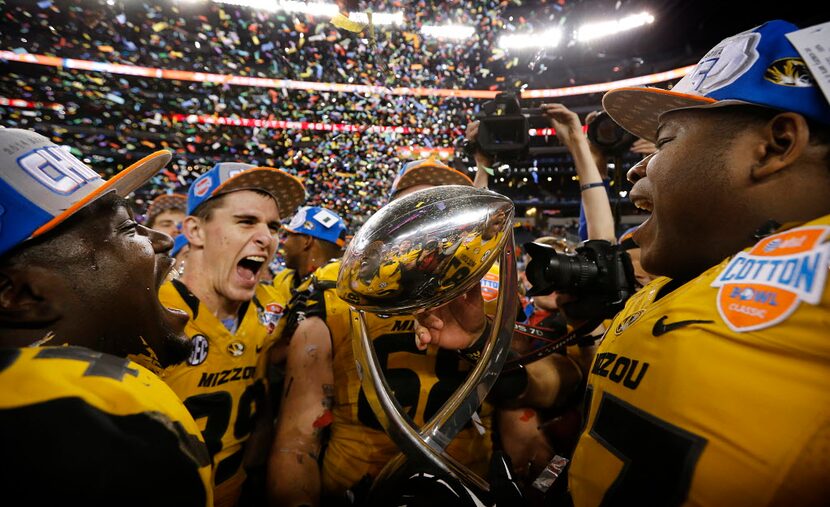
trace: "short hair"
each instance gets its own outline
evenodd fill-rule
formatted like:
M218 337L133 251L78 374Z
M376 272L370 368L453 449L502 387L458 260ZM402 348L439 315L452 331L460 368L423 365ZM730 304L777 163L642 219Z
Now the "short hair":
M234 192L228 192L206 200L194 209L191 215L196 217L205 222L210 221L212 218L214 211L222 207L225 197ZM263 190L251 188L252 189L241 189L233 191L248 190L273 200L275 199L271 194Z
M733 105L708 109L708 111L719 113L719 120L715 126L715 134L728 142L735 138L736 134L748 126L768 122L783 111L767 107L747 104L748 105ZM830 146L830 126L818 122L804 116L810 132L810 144ZM825 161L830 167L830 148L825 157Z

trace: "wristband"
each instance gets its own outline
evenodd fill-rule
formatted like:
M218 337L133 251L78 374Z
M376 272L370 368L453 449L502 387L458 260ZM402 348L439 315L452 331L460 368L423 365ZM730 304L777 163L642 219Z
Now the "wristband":
M492 321L487 317L485 327L481 335L477 338L473 344L466 348L457 350L459 355L466 360L474 364L479 360L488 336L491 334L492 326Z
M494 174L494 170L493 168L478 164L477 163L477 168L479 169L483 169L488 175L493 176Z
M586 184L580 186L580 191L584 191L593 188L597 187L604 186L604 182L595 182Z

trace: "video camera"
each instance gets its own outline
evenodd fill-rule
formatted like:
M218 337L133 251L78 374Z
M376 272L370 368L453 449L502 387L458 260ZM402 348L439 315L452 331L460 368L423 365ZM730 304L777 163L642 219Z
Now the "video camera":
M551 246L531 242L525 243L524 247L531 258L526 268L526 277L533 287L527 292L528 296L545 295L555 291L565 292L577 296L578 300L563 305L564 312L572 319L579 320L612 317L621 310L630 296L634 294L636 279L629 254L620 246L604 240L588 240L578 247L574 255L560 254Z
M607 112L603 111L596 116L588 126L587 136L590 141L599 148L602 153L606 156L619 156L630 149L632 145L638 138L618 125L610 116Z
M486 102L482 105L483 112L476 116L480 120L477 143L481 150L501 162L515 161L527 158L530 142L528 131L534 119L543 120L541 108L521 108L519 93L503 92L496 95L494 100Z

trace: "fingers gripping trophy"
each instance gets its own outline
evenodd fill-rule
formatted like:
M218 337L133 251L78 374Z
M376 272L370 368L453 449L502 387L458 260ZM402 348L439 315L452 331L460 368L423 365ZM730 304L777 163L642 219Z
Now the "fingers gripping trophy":
M445 452L446 447L473 416L497 379L509 352L517 306L517 279L514 247L511 226L515 208L508 198L490 191L467 186L446 185L417 191L392 202L377 212L355 235L344 256L337 283L337 295L350 305L360 331L353 344L362 386L371 407L382 427L402 451L377 477L373 491L386 481L392 481L409 471L430 471L455 478L472 491L487 496L491 485ZM480 281L499 256L501 288L493 325L484 329L487 336L476 363L466 380L423 427L417 427L397 401L383 373L368 332L367 312L389 316L414 314L444 305L462 296L480 298Z

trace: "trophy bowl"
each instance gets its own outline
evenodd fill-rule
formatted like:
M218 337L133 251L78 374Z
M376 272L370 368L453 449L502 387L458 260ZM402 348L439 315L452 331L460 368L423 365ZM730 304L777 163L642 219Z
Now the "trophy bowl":
M337 282L337 295L356 309L389 315L408 314L422 308L439 306L463 294L479 283L510 237L514 208L512 201L506 197L488 190L458 185L445 185L418 191L387 204L371 217L355 235L344 254Z

